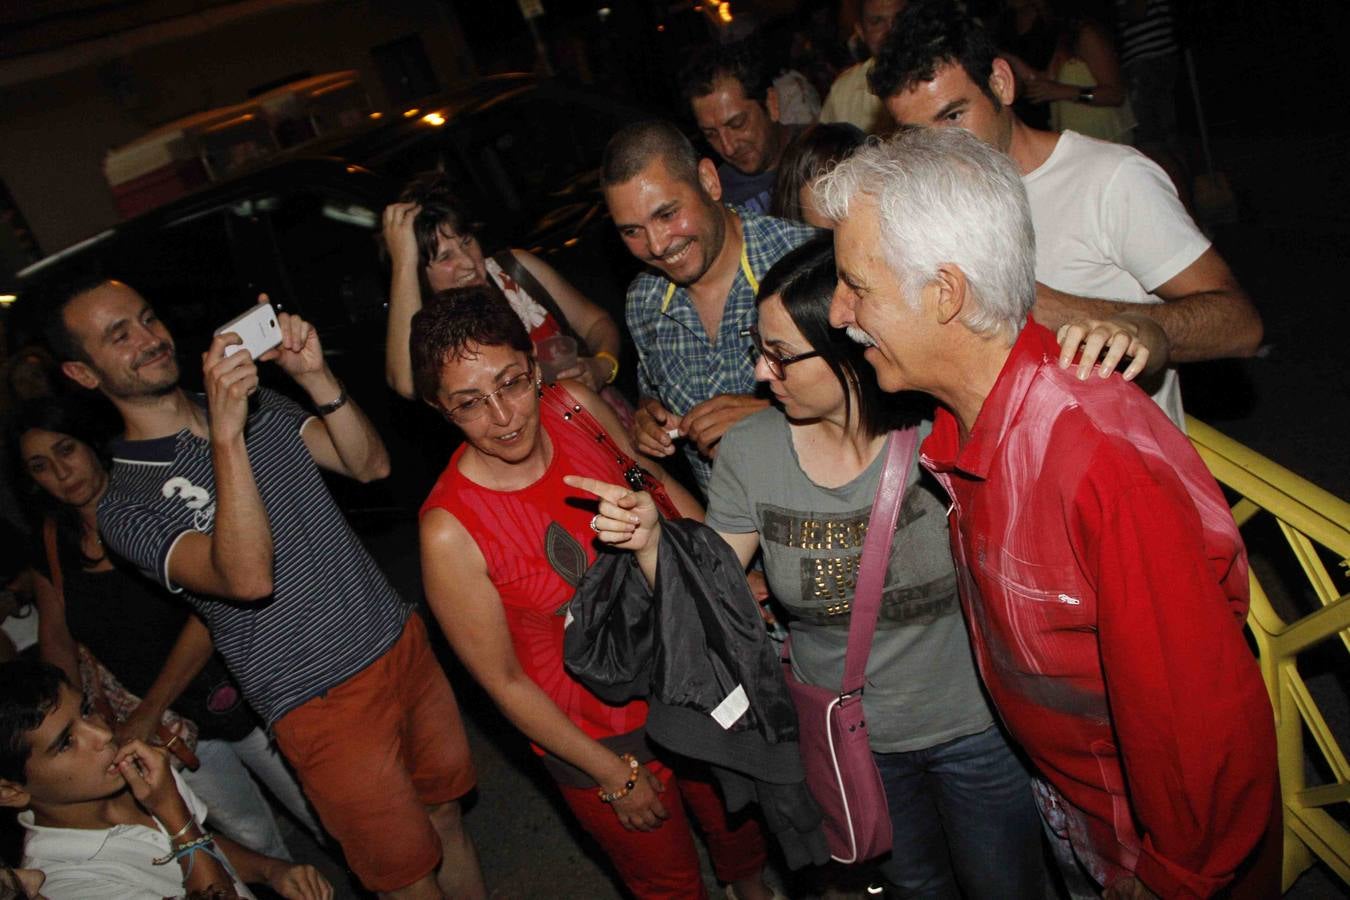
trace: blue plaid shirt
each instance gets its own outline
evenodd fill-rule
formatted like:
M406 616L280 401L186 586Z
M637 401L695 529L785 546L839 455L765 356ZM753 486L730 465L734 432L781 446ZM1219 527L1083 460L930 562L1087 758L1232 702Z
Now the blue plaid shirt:
M743 266L739 268L726 301L716 342L710 340L686 289L675 285L651 269L638 275L627 290L626 320L639 354L638 374L640 394L656 398L675 415L684 416L692 407L719 394L751 394L755 392L754 361L751 341L740 333L756 322L755 294L759 280L783 255L819 233L816 229L796 222L760 215L743 209L735 209L741 220L745 254L754 283L746 275ZM701 488L706 484L712 468L688 443L685 448Z

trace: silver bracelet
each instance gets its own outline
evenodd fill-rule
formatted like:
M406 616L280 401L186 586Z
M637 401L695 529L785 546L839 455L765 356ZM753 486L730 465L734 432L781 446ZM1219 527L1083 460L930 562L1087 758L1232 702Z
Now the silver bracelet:
M197 824L194 817L190 814L189 818L185 825L172 835L169 836L169 840L171 844L187 833L191 828Z

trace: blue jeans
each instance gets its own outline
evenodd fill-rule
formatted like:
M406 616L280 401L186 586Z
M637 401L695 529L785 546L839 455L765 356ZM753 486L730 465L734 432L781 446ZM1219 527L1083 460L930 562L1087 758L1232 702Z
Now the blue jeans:
M1034 801L1028 773L1009 747L998 726L917 751L873 754L884 785L893 828L893 851L879 869L900 898L990 898L994 900L1040 900L1048 895L1043 861L1041 823Z

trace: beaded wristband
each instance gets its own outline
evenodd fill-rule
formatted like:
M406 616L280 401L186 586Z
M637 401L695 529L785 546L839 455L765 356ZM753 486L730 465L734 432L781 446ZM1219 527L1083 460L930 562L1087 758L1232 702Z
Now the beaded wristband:
M621 789L611 792L601 789L597 791L598 799L607 804L611 804L627 796L636 787L640 765L637 759L633 754L623 754L620 758L626 761L630 768L630 776Z
M170 853L163 857L153 859L152 864L158 866L170 863L194 852L199 849L211 844L214 840L214 836L209 832L204 832L202 836L198 838L175 847L171 844Z

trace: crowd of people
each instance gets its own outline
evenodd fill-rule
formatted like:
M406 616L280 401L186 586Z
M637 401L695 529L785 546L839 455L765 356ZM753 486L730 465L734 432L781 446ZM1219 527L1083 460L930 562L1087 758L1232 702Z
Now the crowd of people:
M397 462L326 359L318 330L297 315L278 313L281 344L255 358L227 331L202 355L203 394L184 391L174 337L134 286L102 272L70 279L48 306L43 351L80 393L39 385L8 419L4 439L33 538L27 565L5 557L7 593L31 596L36 627L14 632L0 667L0 804L18 811L25 851L4 895L64 897L250 896L249 883L304 900L333 895L317 870L293 862L259 782L371 891L389 898L486 897L488 889L461 805L478 780L454 691L431 646L429 623L532 749L568 811L636 898L706 898L697 833L729 898L780 897L765 875L774 848L793 870L827 862L816 784L805 783L780 657L800 683L840 691L870 512L895 448L912 446L885 570L861 702L892 840L875 876L896 897L1269 897L1278 894L1281 818L1271 705L1242 631L1248 596L1246 553L1222 494L1187 440L1175 362L1253 354L1263 330L1255 309L1158 164L1127 144L1133 55L1120 65L1101 18L1046 2L1011 3L1000 25L948 0L861 0L857 35L869 58L840 73L815 121L783 113L782 80L750 43L707 47L680 77L681 97L716 158L701 156L678 123L653 118L620 129L596 162L617 236L643 267L626 290L627 346L614 319L541 258L520 248L488 253L454 182L428 172L383 212L391 275L386 357L388 388L438 410L462 438L418 514L424 613L397 592L330 496L322 472L369 482ZM609 610L619 652L581 662L598 610ZM562 335L576 342L576 362L546 375L535 350ZM1168 4L1120 2L1127 22L1143 22ZM270 365L308 405L259 384ZM614 389L623 365L637 366L637 398ZM1049 104L1044 124L1020 117Z

